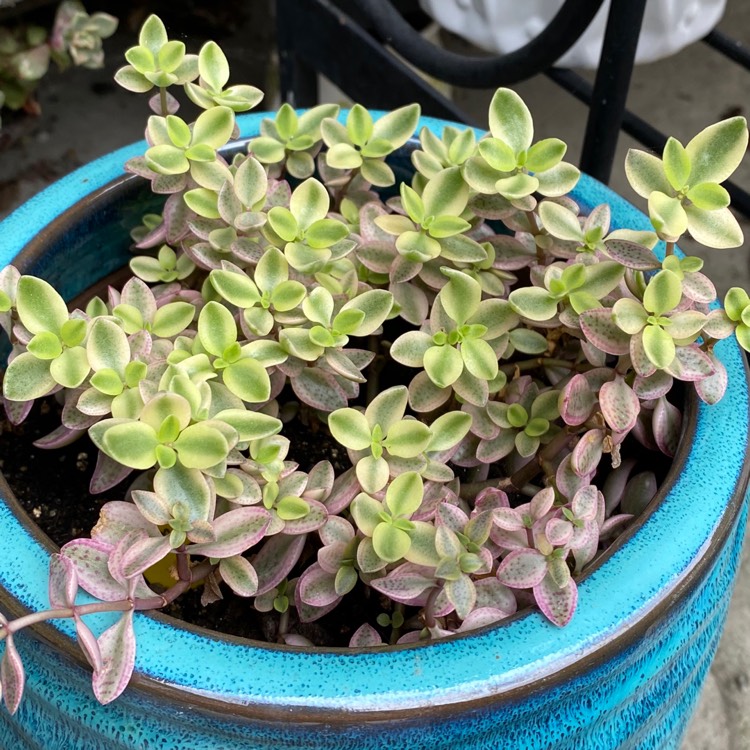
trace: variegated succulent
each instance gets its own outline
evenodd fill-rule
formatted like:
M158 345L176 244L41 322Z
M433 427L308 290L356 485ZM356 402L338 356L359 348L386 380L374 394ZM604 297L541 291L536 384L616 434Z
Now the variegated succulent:
M237 142L236 114L256 105L262 94L252 86L231 85L227 60L213 41L191 56L152 15L116 79L130 91L151 92L147 151L126 166L166 196L162 214L148 214L132 232L137 251L128 283L72 312L51 285L9 267L0 272L0 322L14 345L2 387L8 418L19 423L36 399L53 395L61 408L61 425L36 445L54 449L87 434L100 453L90 489L102 493L133 474L121 499L105 503L90 538L71 540L50 562L50 609L0 625L6 648L0 678L8 708L17 709L24 673L12 637L22 626L56 617L74 618L81 646L94 668L94 693L103 703L114 699L129 682L135 647L133 611L164 607L189 588L201 584L205 606L227 595L248 598L249 611L275 614L276 641L312 646L304 626L375 592L381 609L365 624L341 613L351 647L415 643L498 622L534 601L549 621L565 626L577 606L577 579L656 494L658 475L635 464L633 447L673 457L681 437L681 408L670 395L675 380L694 384L698 396L710 405L722 397L728 377L713 345L732 335L750 351L750 296L732 288L721 310L699 259L678 254L674 245L685 232L712 248L743 241L721 184L738 164L749 140L745 121L737 116L706 129L684 147L671 138L661 157L634 151L628 156L627 173L637 192L648 200L653 232L613 228L609 206L596 206L585 216L568 194L579 176L557 138L535 142L531 114L516 93L501 88L491 101L488 135L456 127L424 128L412 145L413 177L398 185L389 157L414 134L420 112L416 104L377 118L358 104L345 114L327 104L299 114L285 104L248 143ZM96 637L81 618L102 611L122 612L119 623ZM204 111L190 124L178 117L175 85ZM323 445L325 460L311 460L296 439L302 430ZM100 601L77 604L79 586ZM166 587L154 565L172 568ZM667 242L663 260L653 251L659 241Z

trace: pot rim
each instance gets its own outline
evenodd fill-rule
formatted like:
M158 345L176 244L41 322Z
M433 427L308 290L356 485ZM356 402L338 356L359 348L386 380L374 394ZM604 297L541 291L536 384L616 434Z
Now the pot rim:
M234 715L256 719L287 720L291 717L339 723L378 717L441 714L449 704L461 704L461 710L518 698L519 692L550 686L588 669L643 635L686 592L692 588L711 563L734 526L748 483L748 425L750 412L745 361L735 341L721 341L716 348L729 373L728 391L720 403L710 408L696 399L687 400L688 427L667 477L650 506L579 584L579 608L570 624L561 629L550 624L538 611L525 612L487 628L426 644L373 649L307 649L254 642L189 626L157 613L135 615L138 650L133 686L207 711L221 711L231 704ZM121 177L124 160L143 153L145 142L136 143L103 157L60 180L19 208L0 225L0 267L21 253L26 257L44 244L42 239L96 204L97 197L137 177ZM0 509L0 533L15 546L0 556L0 603L5 611L46 608L46 570L51 543L25 515L2 479L0 493L7 501ZM572 195L586 211L605 201L612 205L613 228L650 229L648 217L600 183L584 175ZM83 664L69 622L42 625L37 632ZM242 137L254 136L267 112L237 117ZM439 134L449 122L423 117L419 123ZM23 566L32 573L27 581L18 581L18 560L26 556ZM665 545L679 532L680 545ZM104 626L113 620L101 617Z

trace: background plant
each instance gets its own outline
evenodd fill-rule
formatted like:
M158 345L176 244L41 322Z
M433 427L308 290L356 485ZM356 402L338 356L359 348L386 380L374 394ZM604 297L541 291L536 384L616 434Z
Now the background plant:
M232 81L225 55L213 41L193 55L152 15L116 78L126 89L149 94L148 149L126 166L166 197L161 215L148 214L134 232L133 279L72 313L52 286L9 267L0 272L0 321L14 345L2 387L9 419L24 420L37 398L53 395L61 407L61 426L37 443L52 449L88 435L99 452L91 491L109 491L126 479L121 499L105 503L91 538L71 540L51 562L50 610L1 624L6 647L0 677L7 706L15 711L23 691L23 669L12 639L27 624L71 617L94 671L94 694L105 703L127 686L136 649L132 612L164 607L198 584L206 606L228 594L248 598L248 609L275 614L273 640L314 646L304 627L374 589L383 608L370 622L346 621L352 647L428 640L497 622L532 602L557 626L568 623L577 605L577 579L656 493L657 474L634 470L637 451L674 456L681 434L681 410L669 397L677 380L710 404L721 399L727 374L714 352L715 342L733 335L747 348L750 300L743 290L731 289L722 311L699 259L677 255L674 245L687 230L706 245L721 248L743 241L720 183L736 168L748 143L746 123L735 117L706 129L684 147L672 139L659 157L631 151L627 171L636 191L648 200L653 233L611 228L610 208L597 205L586 217L567 194L579 176L557 138L535 142L531 115L516 93L502 88L491 101L488 136L454 128L421 132L411 184L398 184L388 158L414 134L420 110L412 104L376 120L359 104L345 114L327 105L299 115L285 105L248 144L234 144L237 114L257 105L260 91ZM308 461L295 440L303 429L327 446L331 460ZM122 613L117 624L95 636L82 618L102 610ZM192 125L178 116L177 86L202 110ZM154 572L157 565L173 570L166 586ZM77 604L79 587L99 601ZM666 243L663 261L653 250L659 241Z

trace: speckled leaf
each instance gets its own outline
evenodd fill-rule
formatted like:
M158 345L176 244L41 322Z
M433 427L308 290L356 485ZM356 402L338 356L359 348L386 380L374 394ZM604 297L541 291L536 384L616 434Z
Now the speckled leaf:
M596 401L595 396L590 387L586 378L581 374L575 374L562 389L559 399L560 414L563 420L567 425L576 426L583 424L589 416Z
M295 394L306 404L323 411L329 412L348 406L348 402L344 392L333 376L316 368L305 368L298 377L291 379L291 383Z
M5 651L0 666L0 684L2 688L2 697L9 712L12 716L17 710L23 695L25 684L25 674L22 662L14 643L12 635L8 635L5 639Z
M446 595L455 608L456 613L461 620L465 619L470 613L474 607L476 602L476 592L474 584L468 575L463 575L455 580L450 580L445 583L444 590Z
M713 353L709 353L709 357L715 369L714 374L695 382L696 391L701 399L706 403L710 405L717 403L723 396L726 390L728 382L727 372L722 362Z
M533 590L535 599L542 612L552 623L561 627L567 624L571 619L577 606L578 594L575 582L571 578L566 587L560 589L548 574Z
M659 398L653 413L652 422L652 428L655 440L661 451L666 455L671 457L675 455L680 440L682 420L680 410L663 396Z
M604 430L593 429L587 431L581 438L575 447L571 455L571 466L576 474L580 477L586 477L593 473L597 468L602 456L602 448L604 436Z
M365 623L356 630L349 641L349 648L370 648L385 645L378 631L370 625Z
M140 574L164 558L171 552L171 547L169 537L144 537L133 544L122 554L121 565L122 574L128 579L132 578Z
M424 568L408 563L398 567L385 577L373 580L370 584L375 590L384 594L394 601L408 603L416 599L435 584L433 578L424 574L428 572Z
M581 327L589 342L606 353L617 355L627 354L629 350L630 336L620 329L615 323L611 309L601 308L597 309L584 311L580 316Z
M417 412L429 412L436 409L447 401L452 392L450 387L440 388L433 384L426 372L421 371L414 377L409 386L409 404L412 409Z
M258 575L258 588L257 595L263 594L274 588L287 576L298 560L304 547L306 539L306 535L290 536L279 534L266 540L253 562L256 571Z
M298 582L296 590L302 601L314 607L324 607L341 599L335 589L335 575L325 571L318 563L314 563L303 573Z
M75 616L75 625L78 643L84 655L95 672L102 670L103 661L100 649L96 637L90 629L79 616Z
M641 377L648 377L657 372L656 366L648 356L645 349L643 339L643 331L639 331L630 338L630 356L633 367L637 375Z
M354 468L352 467L336 478L331 492L325 503L328 512L331 517L338 515L349 505L352 500L361 490Z
M676 347L674 358L666 371L678 379L690 382L702 380L715 372L712 360L695 344L687 346L680 346Z
M97 640L102 657L102 668L94 674L92 684L95 696L99 702L105 705L117 698L125 689L130 679L134 665L136 646L135 635L133 629L133 611L127 611L121 616L117 623L106 630Z
M600 406L604 417L608 425L616 432L627 432L633 427L640 411L640 402L633 391L621 377L617 376L615 380L602 386L599 393Z
M626 240L616 239L605 241L605 251L607 255L627 268L644 271L655 269L660 267L661 265L653 252L649 249L637 243Z
M257 591L258 585L258 579L257 574L252 564L245 558L240 555L236 555L220 560L219 571L223 580L232 590L237 595L243 597L249 597L254 596Z
M73 606L78 589L78 581L76 572L73 562L68 558L60 554L53 554L50 558L48 591L51 608L61 608Z
M496 575L497 579L503 584L512 588L531 588L538 585L546 575L547 563L544 557L538 551L530 549L516 549L509 553L499 566Z
M61 550L62 554L74 563L80 586L90 594L103 601L116 601L125 597L127 593L125 585L115 580L110 573L108 565L109 557L113 549L111 545L89 539L76 539L63 546Z
M637 376L634 381L633 385L633 389L637 396L642 400L650 400L655 399L667 394L671 390L673 383L673 377L666 372L661 370L655 370L650 376L646 377Z
M43 437L34 441L33 446L45 449L58 449L71 444L77 440L85 431L85 429L71 429L62 425Z
M128 476L133 470L129 467L124 466L100 451L98 453L96 466L90 482L89 491L93 494L98 494L107 491L116 485Z
M214 520L213 525L215 536L215 541L191 546L187 547L191 554L201 554L207 557L224 558L240 554L257 544L263 537L270 521L270 515L265 508L254 506L244 506L223 514Z

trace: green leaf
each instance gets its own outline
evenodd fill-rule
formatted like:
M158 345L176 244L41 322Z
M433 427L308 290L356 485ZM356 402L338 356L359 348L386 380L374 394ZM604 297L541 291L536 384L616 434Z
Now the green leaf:
M317 249L328 248L335 244L349 235L349 230L347 226L338 220L332 219L321 219L311 224L305 233L305 241L312 247Z
M664 172L670 184L674 190L680 191L687 185L691 170L691 163L690 158L686 150L679 141L672 137L669 137L663 151L663 164Z
M204 83L206 83L211 91L216 92L221 92L229 79L229 66L226 58L220 47L214 41L209 41L203 45L199 53L198 63L200 76Z
M548 197L558 197L563 196L570 192L578 182L580 175L580 171L573 165L562 161L560 164L544 172L538 172L534 175L538 182L537 191L542 195Z
M226 349L237 340L237 330L234 318L227 308L218 302L210 301L205 305L200 314L198 324L198 336L204 349L215 356L221 357Z
M269 137L259 137L251 140L249 144L249 153L253 156L260 162L266 164L272 164L280 162L284 159L286 152L283 144Z
M453 384L463 372L464 364L461 355L453 346L432 346L425 352L424 361L424 368L431 381L440 388L444 388Z
M391 168L383 162L375 159L368 158L363 161L361 168L362 177L376 187L387 187L395 183L395 176Z
M269 400L271 388L269 375L263 366L255 360L244 358L224 368L222 375L224 384L234 394L244 401L251 403L263 403Z
M727 314L732 321L740 321L743 312L750 304L750 298L745 290L739 287L732 287L727 292L724 299L724 305Z
M237 431L240 441L256 440L280 433L282 426L281 420L263 413L231 408L218 412L212 419L225 422Z
M530 320L540 322L549 320L557 314L557 301L544 289L537 287L522 287L513 290L508 298L514 310L522 316Z
M393 480L386 491L385 504L394 517L409 517L419 509L423 499L423 479L417 472L405 472Z
M181 433L173 445L178 454L180 462L185 468L202 470L210 468L225 459L229 449L225 436L219 430L203 422L186 427Z
M691 183L695 185L704 182L720 183L727 179L740 164L747 150L748 142L748 130L745 118L740 116L727 119L706 128L693 138L685 147L692 164Z
M517 159L515 151L507 144L503 141L495 138L485 138L480 141L478 145L479 152L482 157L492 169L502 172L513 172L517 167Z
M385 139L390 143L394 150L404 145L409 138L415 133L420 114L420 106L416 104L411 104L392 111L377 120L374 124L372 138Z
M425 207L422 199L419 194L405 183L401 183L400 189L400 193L403 206L407 213L409 218L414 222L421 225L425 218ZM405 217L397 217L402 220ZM391 218L389 217L377 217L380 218ZM411 229L410 225L407 229Z
M203 187L192 189L183 194L183 198L187 206L193 211L200 216L209 219L219 219L221 214L218 209L218 197L215 191Z
M168 144L164 144L151 147L145 151L145 157L148 167L159 174L170 175L182 174L188 171L190 164L182 149L176 146Z
M390 454L402 458L413 458L419 455L427 448L432 436L430 429L424 424L414 419L405 419L390 426L384 445Z
M438 296L445 311L452 320L459 326L463 325L478 309L481 301L482 291L479 282L464 272L444 267L440 270L449 278L449 282L443 287Z
M577 216L568 208L552 201L542 201L538 207L539 216L545 229L551 234L559 239L577 242L584 242L584 233Z
M675 345L673 340L668 333L658 326L652 325L647 325L643 331L643 343L646 354L651 362L658 368L662 369L670 365L675 356Z
M31 333L35 334L46 331L58 334L64 324L68 319L68 311L65 302L53 287L47 282L32 276L21 276L18 282L16 297L16 308L21 322Z
M301 230L306 230L315 222L325 218L329 210L330 198L324 186L317 179L309 178L295 189L290 200L290 210Z
M411 540L407 532L389 524L381 523L375 528L372 539L373 546L375 551L380 558L386 562L396 562L402 559L408 551L411 544Z
M338 334L353 334L366 318L365 313L360 310L348 309L350 310L343 310L335 316L332 322L332 330Z
M473 375L479 379L488 381L493 379L498 373L498 365L497 356L490 345L485 341L481 339L465 339L461 345L461 355L467 370Z
M544 172L553 168L559 164L563 158L567 150L567 146L562 140L555 138L548 138L535 143L528 151L525 167L533 172Z
M125 58L135 70L142 73L149 72L156 70L156 60L155 56L148 48L141 46L135 46L125 51Z
M432 337L425 332L419 331L408 331L397 338L393 343L390 350L390 355L395 361L410 367L422 367L425 353L432 345Z
M280 283L276 285L271 294L271 303L276 310L280 312L286 312L295 308L304 300L307 293L306 287L300 282L289 280Z
M161 70L170 73L174 72L182 63L185 56L185 46L183 42L179 41L169 41L160 49L157 58L158 65Z
M686 196L696 208L710 211L717 210L728 207L730 203L730 196L727 190L717 183L705 182L691 187Z
M57 384L50 373L50 361L39 359L29 352L23 352L11 361L5 372L3 380L3 394L9 401L30 401L46 395Z
M509 177L498 179L495 184L495 190L501 195L510 200L516 200L526 197L536 191L539 186L539 178L520 172Z
M362 322L351 334L359 337L371 335L381 326L390 313L394 303L392 293L382 289L373 289L358 295L343 306L341 312L352 310L360 310L366 314Z
M708 247L719 249L732 248L741 246L744 241L744 236L741 228L736 219L728 208L708 211L700 209L696 206L687 206L685 210L687 215L687 225L690 233L695 240Z
M154 429L149 425L139 422L130 422L111 426L103 433L102 444L106 453L117 462L134 469L145 470L152 467L156 462L156 448L159 443Z
M274 206L269 211L267 215L268 222L275 233L285 242L292 242L297 238L299 231L298 221L289 209L279 206Z
M222 270L212 270L209 276L210 282L219 294L231 304L241 308L249 308L260 302L260 294L254 282L245 274Z
M123 383L119 375L114 370L107 368L97 370L92 376L89 382L96 390L103 394L110 396L116 396L123 392Z
M300 519L306 517L310 511L310 505L304 499L293 496L287 496L282 498L277 502L276 509L279 518L285 521L291 521Z
M265 198L268 185L268 181L266 173L260 162L249 156L238 168L234 178L234 192L244 206L253 207Z
M387 461L381 457L376 459L373 455L368 455L358 461L355 468L355 473L360 484L366 492L375 493L384 488L388 481L390 475Z
M33 336L27 346L27 351L39 359L46 360L51 360L57 358L63 351L62 343L56 334L47 331L43 331Z
M182 464L178 464L168 469L159 468L154 478L154 491L161 497L169 498L172 504L180 503L188 509L188 522L207 521L211 507L211 492L206 480L198 470L185 468Z
M363 158L360 152L348 143L340 143L330 147L325 156L327 164L332 168L347 170L359 168L363 162Z
M87 356L93 370L110 369L119 374L124 375L125 368L130 360L130 346L125 333L120 326L110 320L100 318L93 321L86 346Z
M467 205L469 194L469 188L462 178L460 168L454 167L442 171L428 182L423 192L422 198L426 216L459 216Z
M371 137L373 132L373 121L371 116L367 110L361 104L354 104L347 117L346 125L349 136L354 144L358 146L364 146Z
M216 149L226 144L230 139L235 123L234 112L225 106L218 106L199 114L193 128L192 144L206 144Z
M634 335L640 331L647 325L648 313L640 303L635 300L627 298L623 298L616 301L612 309L613 317L615 322L619 328L630 335Z
M661 237L670 241L676 241L687 230L687 214L678 198L673 198L659 191L654 191L649 195L648 202L649 215L653 226Z
M430 426L432 437L425 451L440 452L451 448L459 443L467 434L472 424L472 418L470 414L460 411L453 411L444 414L434 420Z
M144 47L148 48L155 57L163 45L167 43L168 39L167 33L164 25L160 18L153 13L146 19L141 28L139 35L139 44Z
M372 536L373 532L380 522L380 515L383 510L383 505L378 501L364 493L359 493L352 501L350 507L353 519L358 529L367 536Z
M334 438L342 445L353 450L364 450L370 447L372 440L370 427L363 413L351 408L344 408L332 412L328 418L328 427Z
M658 316L675 308L679 303L682 297L682 283L675 273L666 269L659 272L650 279L643 296L643 306L650 312Z
M627 154L625 162L626 175L631 186L636 193L642 197L648 199L653 191L658 191L667 195L671 188L665 173L662 161L655 155L636 149L630 149Z
M195 306L189 302L176 301L163 306L156 311L151 328L152 332L157 336L164 338L170 338L180 333L192 322L195 311Z
M493 97L489 109L489 125L493 136L505 142L516 154L528 150L532 143L534 130L532 118L528 108L518 94L508 88L499 88Z
M442 249L440 243L435 239L428 236L425 232L415 231L405 231L396 239L396 247L399 253L408 259L417 262L424 262L439 257Z
M90 370L85 348L80 346L69 348L64 350L60 356L51 361L49 371L56 382L66 388L77 388L82 384Z
M134 93L144 93L150 91L154 85L132 66L128 65L121 68L115 73L114 80L123 88Z
M189 127L182 119L173 115L166 115L166 124L167 134L172 144L181 149L185 148L190 144L191 134ZM157 121L156 117L151 122Z

